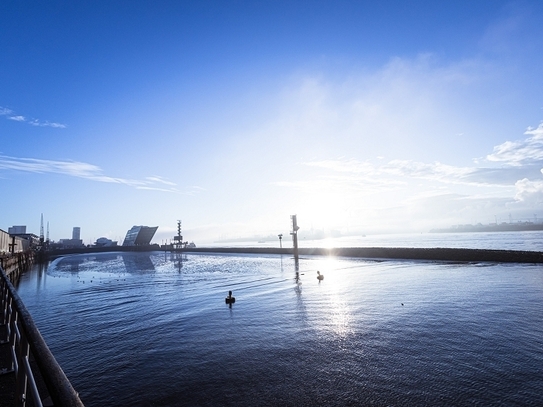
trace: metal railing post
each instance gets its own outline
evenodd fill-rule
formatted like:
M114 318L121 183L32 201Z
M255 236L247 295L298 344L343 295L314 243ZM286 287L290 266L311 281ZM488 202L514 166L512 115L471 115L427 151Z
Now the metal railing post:
M15 344L15 347L18 348L18 352L16 349L17 367L15 372L16 376L16 405L22 407L26 407L27 380L28 381L27 373L25 367L25 360L29 355L29 346L25 336L19 332L15 335L18 343Z

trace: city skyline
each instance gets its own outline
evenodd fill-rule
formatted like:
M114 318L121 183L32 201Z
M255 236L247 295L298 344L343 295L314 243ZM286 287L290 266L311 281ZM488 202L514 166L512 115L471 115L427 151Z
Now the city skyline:
M343 234L405 232L427 232L432 228L543 217L543 105L541 84L543 39L543 5L535 1L460 1L450 5L427 1L349 2L155 2L97 2L73 5L51 2L29 6L10 0L0 5L0 30L3 40L0 69L0 185L5 197L0 214L0 230L24 224L30 233L39 234L41 213L49 224L52 241L68 237L76 224L85 243L104 237L120 241L133 225L159 226L153 242L174 238L177 220L182 219L185 238L198 244L228 237L288 234L290 215L297 214L301 230L337 230Z

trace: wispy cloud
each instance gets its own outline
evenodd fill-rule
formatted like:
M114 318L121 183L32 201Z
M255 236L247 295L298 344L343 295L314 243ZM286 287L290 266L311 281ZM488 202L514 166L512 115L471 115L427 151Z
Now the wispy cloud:
M0 106L0 116L5 116L9 120L20 122L25 122L33 126L40 127L65 128L68 126L65 124L55 122L43 121L38 120L40 119L32 118L30 119L24 116L16 114L13 110L6 108Z
M39 127L44 127L61 128L65 128L68 126L67 125L60 123L45 121L47 122L40 122L39 120L35 119L34 119L28 123L32 124L31 125Z
M159 176L153 176L147 177L141 180L112 177L104 174L102 169L95 165L87 163L75 161L64 161L46 160L30 158L18 158L6 156L0 156L0 170L7 170L29 172L41 174L48 173L60 174L89 180L99 182L122 184L128 186L138 189L152 190L193 195L204 189L193 186L187 187L184 191L178 189L175 183Z
M154 176L150 177L146 177L145 179L150 182L159 183L172 186L175 186L176 184L163 178L159 176Z
M385 164L377 166L367 162L362 162L352 159L344 160L339 159L335 160L329 160L305 162L306 166L319 167L337 173L342 173L343 180L360 181L365 181L365 183L383 183L390 184L388 178L392 177L398 181L402 179L420 179L449 184L459 184L481 186L511 186L519 177L526 176L527 169L482 168L472 167L455 167L438 162L426 163L409 160L392 160ZM535 168L531 168L530 174L535 175L539 171ZM329 177L331 173L325 176Z
M543 122L536 129L528 128L524 134L532 136L523 140L511 141L507 141L499 145L494 147L493 153L486 157L489 161L502 163L506 165L515 166L538 163L543 165Z

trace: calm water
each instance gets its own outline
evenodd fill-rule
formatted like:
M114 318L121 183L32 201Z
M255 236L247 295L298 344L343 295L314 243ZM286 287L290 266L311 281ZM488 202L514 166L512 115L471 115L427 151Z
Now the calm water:
M290 256L186 255L182 262L171 254L157 253L116 253L64 257L24 275L17 288L49 346L87 406L260 405L373 405L377 406L450 405L543 405L543 267L528 265L472 264L390 261L383 262L317 257L301 258L298 279ZM223 299L231 289L237 301L230 309ZM317 269L326 277L319 283Z

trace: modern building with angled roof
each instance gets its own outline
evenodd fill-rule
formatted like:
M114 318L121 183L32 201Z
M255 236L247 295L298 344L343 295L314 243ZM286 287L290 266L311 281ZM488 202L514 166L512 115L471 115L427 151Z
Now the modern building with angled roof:
M149 245L151 240L159 227L137 226L133 226L127 233L122 246L144 246Z

